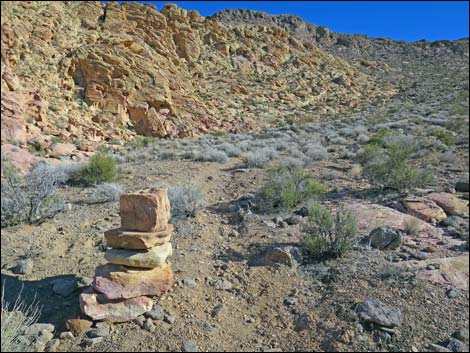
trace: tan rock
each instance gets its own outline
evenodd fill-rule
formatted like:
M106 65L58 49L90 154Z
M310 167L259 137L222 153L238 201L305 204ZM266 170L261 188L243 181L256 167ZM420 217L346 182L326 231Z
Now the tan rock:
M173 228L173 224L168 224L166 229L164 231L154 232L142 232L130 231L120 228L108 230L104 233L108 247L136 250L148 249L160 245L164 244L170 241Z
M432 193L426 196L433 201L444 210L447 214L451 215L466 216L468 217L469 211L469 202L461 199L456 196L452 194L443 192L437 193Z
M156 189L146 192L123 195L120 198L120 206L121 228L129 230L133 230L147 232L151 232L160 231L166 229L170 218L170 206L167 194L167 189L162 188L160 189Z
M152 309L153 303L152 299L145 296L141 296L124 300L106 300L104 296L93 291L93 290L89 288L80 294L80 307L82 312L94 320L107 320L113 322L123 322L130 321Z
M93 323L92 321L81 319L70 319L66 321L65 325L66 327L75 337L80 336L84 333L90 329Z
M173 275L170 264L164 264L163 266L152 269L128 267L120 265L108 264L97 267L93 283L93 287L95 291L102 294L108 300L132 298L144 295L154 296L162 294L172 287L174 282Z
M151 248L147 250L138 250L116 249L111 249L105 252L105 257L111 264L123 265L132 267L153 268L164 265L168 257L172 255L172 247L171 243L165 243L165 244Z
M434 201L425 198L419 197L409 198L404 200L404 204L407 210L410 214L427 222L433 223L437 223L445 219L447 216L442 208L437 205Z
M74 144L70 143L54 143L49 147L50 151L49 153L51 157L59 158L65 156L70 156L77 148Z

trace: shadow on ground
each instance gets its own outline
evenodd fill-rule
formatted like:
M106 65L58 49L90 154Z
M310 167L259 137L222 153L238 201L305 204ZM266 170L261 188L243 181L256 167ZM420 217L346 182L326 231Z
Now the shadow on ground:
M55 276L39 280L27 281L15 276L2 274L1 279L2 297L4 303L9 303L9 310L11 310L19 295L21 299L26 305L32 305L37 304L41 310L41 314L38 321L40 323L51 323L58 329L63 328L66 320L70 318L78 317L80 315L79 296L81 289L78 288L69 295L64 297L54 293L52 289L53 285L57 281L78 281L77 277L73 275L67 275Z

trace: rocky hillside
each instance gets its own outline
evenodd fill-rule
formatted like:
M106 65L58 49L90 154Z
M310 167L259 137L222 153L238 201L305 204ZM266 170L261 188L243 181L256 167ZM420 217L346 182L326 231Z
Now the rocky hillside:
M96 145L106 142L127 140L133 135L184 137L219 130L234 132L274 124L297 117L311 120L358 108L395 93L392 87L353 68L344 60L324 52L313 43L303 42L280 27L251 25L227 26L215 18L205 18L195 11L187 11L174 5L166 5L160 12L154 6L129 3L74 2L3 2L1 39L2 141L42 151L47 155L52 142L73 141L81 151L93 151Z
M412 58L418 56L426 58L441 59L451 56L455 58L468 57L469 49L469 42L467 38L454 41L444 40L430 42L425 40L414 42L399 41L386 38L374 38L358 34L353 35L334 32L327 28L310 23L297 16L291 15L272 15L263 12L240 9L234 10L227 9L216 13L212 18L229 25L248 24L270 27L279 27L284 29L290 34L304 41L312 43L326 51L352 60L361 59L379 60L383 62L390 62L398 57L405 58Z

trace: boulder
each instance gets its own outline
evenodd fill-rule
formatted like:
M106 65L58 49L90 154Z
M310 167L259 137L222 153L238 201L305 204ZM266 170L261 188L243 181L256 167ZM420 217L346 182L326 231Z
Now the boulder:
M172 247L171 243L165 243L165 244L151 248L147 250L138 250L116 249L111 249L105 252L105 257L109 262L113 264L129 266L134 267L153 268L164 265L167 258L172 255Z
M123 195L120 198L120 205L121 227L128 230L133 230L145 232L152 232L166 230L170 217L170 206L167 194L167 189L163 188L151 190L150 192L145 192Z
M289 246L284 247L275 247L268 249L265 255L264 260L264 265L284 264L290 267L294 266L300 261L301 255L299 250L297 247Z
M173 286L174 282L173 275L170 264L166 264L162 266L153 269L139 268L133 268L120 265L108 264L97 267L93 284L94 291L102 294L104 298L108 300L133 298L144 295L159 295L165 292Z
M164 231L154 232L144 232L128 231L121 228L113 229L109 230L104 233L108 246L114 248L119 248L135 250L140 250L152 248L166 243L170 241L173 228L173 224L168 224Z
M380 227L376 228L369 234L369 238L371 247L381 250L394 250L398 248L401 244L402 238L400 230L390 227L386 226L384 227Z
M366 323L371 323L390 328L396 327L401 325L403 318L401 311L397 308L389 306L376 299L369 299L357 305L356 312L361 320Z
M49 148L49 154L51 157L58 158L66 156L70 156L77 148L75 144L69 143L53 143Z
M80 336L91 328L93 322L88 320L82 319L70 319L66 321L65 325L66 327L75 337Z
M415 197L413 198L408 198L404 200L405 207L410 214L414 216L427 222L434 223L442 222L447 216L443 209L440 207L433 201L429 199L421 197Z
M94 320L106 320L112 322L123 322L130 321L152 309L153 303L152 299L145 296L141 296L129 299L121 300L108 300L102 295L93 291L92 289L88 289L80 294L80 306L83 313Z
M432 193L426 196L433 201L444 210L447 214L459 216L468 216L469 212L469 202L461 199L454 195L449 193L441 192L436 193Z

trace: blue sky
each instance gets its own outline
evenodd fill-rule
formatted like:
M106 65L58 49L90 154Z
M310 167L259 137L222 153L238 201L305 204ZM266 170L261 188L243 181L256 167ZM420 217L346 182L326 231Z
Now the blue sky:
M337 32L363 34L373 37L385 37L400 40L414 41L422 39L432 40L447 39L457 39L469 36L469 2L465 1L319 1L315 2L301 1L172 1L187 10L193 9L198 11L205 16L209 16L220 10L228 8L234 9L241 8L264 11L273 14L295 14L314 24L325 26ZM138 1L144 3L153 3L159 10L169 1Z

